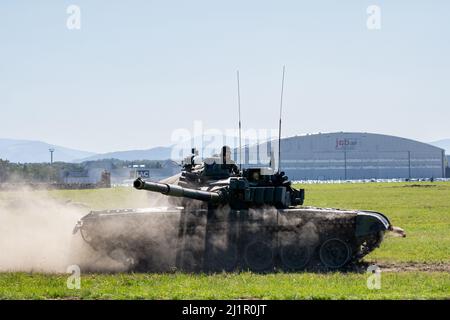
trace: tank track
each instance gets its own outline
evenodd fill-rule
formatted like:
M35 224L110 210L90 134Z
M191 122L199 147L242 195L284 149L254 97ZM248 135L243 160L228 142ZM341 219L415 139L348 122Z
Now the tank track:
M360 211L306 207L293 209L258 211L211 211L200 209L190 211L179 208L159 208L104 211L94 211L81 219L74 232L79 231L84 240L94 249L105 253L115 260L120 261L130 270L145 271L168 271L176 269L192 272L205 272L248 270L263 272L278 270L292 271L303 270L331 270L340 269L358 261L381 244L383 232L376 232L364 235L357 235L357 218Z

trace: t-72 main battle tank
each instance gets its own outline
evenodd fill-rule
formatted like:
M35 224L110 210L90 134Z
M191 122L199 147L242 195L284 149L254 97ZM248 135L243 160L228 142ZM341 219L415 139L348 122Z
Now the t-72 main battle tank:
M127 265L131 269L150 271L166 271L174 269L197 272L245 270L249 269L258 272L279 269L283 270L338 269L357 261L379 246L386 231L403 231L393 226L386 216L377 212L308 207L302 206L304 199L304 189L295 189L283 172L276 172L271 168L253 168L241 170L229 159L229 149L224 147L221 155L201 162L196 160L195 154L185 163L181 174L163 182L153 182L136 179L133 184L136 189L159 193L177 200L172 207L105 211L93 211L81 219L75 228L92 247Z

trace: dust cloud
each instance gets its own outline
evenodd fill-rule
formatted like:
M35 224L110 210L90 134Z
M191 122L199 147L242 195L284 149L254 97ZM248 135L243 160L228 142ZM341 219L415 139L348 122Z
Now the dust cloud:
M0 193L0 272L31 272L54 273L66 273L69 266L78 265L83 272L110 272L127 271L127 266L122 263L110 258L105 252L96 251L84 242L79 232L74 235L73 230L77 222L90 211L88 207L78 203L74 203L69 200L61 200L53 198L47 190L35 190L28 188L16 188ZM168 205L167 196L154 196L142 198L149 206L162 205ZM164 227L160 223L156 225L146 225L146 233L164 233ZM115 230L122 229L126 232L130 227L115 223ZM128 230L129 234L133 234L138 229L143 229L144 224L133 230ZM136 200L134 195L129 201ZM138 196L145 195L140 192Z
M0 201L0 271L49 272L66 272L72 236L72 229L79 218L87 211L79 207L69 205L51 198L46 191L34 191L27 189L21 189L4 192Z

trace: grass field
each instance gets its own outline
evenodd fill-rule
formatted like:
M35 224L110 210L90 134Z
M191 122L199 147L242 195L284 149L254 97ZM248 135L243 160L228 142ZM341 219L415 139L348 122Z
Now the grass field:
M67 275L53 275L18 273L0 273L0 298L5 299L77 298L90 299L228 299L254 298L275 299L421 299L437 298L450 299L450 273L439 271L387 271L382 273L381 290L369 290L366 285L368 275L364 273L289 273L255 274L245 272L233 274L197 275L179 273L169 274L92 274L82 275L81 290L71 290L66 287ZM432 266L437 265L450 266L450 183L385 183L306 185L306 205L327 207L368 209L383 212L390 218L392 223L405 229L407 233L407 238L387 237L381 247L365 258L366 261L379 264L402 265L419 263ZM84 203L94 209L136 207L145 205L145 193L126 188L68 191L50 191L50 197ZM11 196L7 191L0 194L0 201Z
M441 273L405 272L403 273L382 273L380 290L369 290L366 285L367 278L366 274L342 274L338 273L324 274L301 273L297 274L274 274L258 275L250 273L206 275L194 275L178 273L172 274L134 274L86 275L81 278L81 290L71 290L66 287L67 275L58 275L26 274L22 273L2 274L0 278L0 299L62 299L66 298L99 299L252 299L256 298L265 299L425 299L429 298L438 299L449 299L450 278L448 274Z

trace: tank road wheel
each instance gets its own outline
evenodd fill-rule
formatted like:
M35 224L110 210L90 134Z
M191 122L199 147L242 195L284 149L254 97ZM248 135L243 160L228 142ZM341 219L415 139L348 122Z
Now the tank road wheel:
M246 247L244 256L246 265L249 269L253 271L258 272L266 271L272 268L273 264L273 252L271 247L268 243L261 241L253 241Z
M79 228L82 239L87 243L90 244L93 242L93 239L88 233L85 229L81 228L80 229Z
M311 255L311 251L310 247L306 246L301 246L293 244L289 244L281 248L280 255L281 260L283 264L283 268L289 270L300 270L304 268L308 263L310 259Z
M121 263L122 263L127 270L132 268L136 265L136 261L135 260L131 255L127 254L126 250L125 250L121 248L116 248L108 252L108 256L112 259Z
M321 245L319 253L322 264L330 268L339 268L345 265L349 261L351 254L351 250L348 244L342 240L337 238L333 238L326 241Z
M232 249L227 251L222 252L209 258L204 266L206 270L216 272L222 272L220 271L230 272L236 269L237 264L238 260L237 251Z
M94 238L89 235L89 234L85 229L81 228L80 229L80 234L82 238L93 250L98 251L101 247L101 243L99 246L99 243L98 238Z

